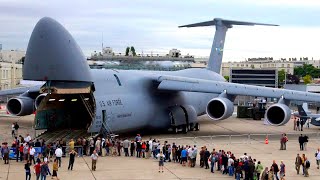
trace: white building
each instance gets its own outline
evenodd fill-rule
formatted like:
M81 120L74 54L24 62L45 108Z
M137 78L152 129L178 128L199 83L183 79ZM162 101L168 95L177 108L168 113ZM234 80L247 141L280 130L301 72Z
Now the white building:
M169 52L168 56L171 57L181 57L181 51L177 49L171 49Z
M113 51L111 47L104 47L102 51L102 54L104 57L108 56L109 57L114 55Z
M19 61L22 57L24 57L26 52L25 51L15 50L0 50L0 61L10 62L14 61L15 62Z
M0 90L11 89L16 87L19 85L20 81L22 78L22 64L17 64L14 62L0 62Z
M224 76L229 76L230 74L230 70L231 68L244 69L274 69L283 70L287 73L289 74L293 74L295 65L293 62L280 62L276 61L266 62L252 62L245 61L241 62L223 62L222 65L221 70L221 74Z
M312 64L315 68L320 68L320 60L308 60L308 58L282 58L279 60L275 60L274 61L272 57L268 57L266 58L251 58L247 59L249 60L236 62L237 61L222 62L221 73L221 75L225 76L229 76L230 74L230 69L232 68L247 69L257 68L262 69L274 69L283 70L287 73L289 74L293 74L294 72L294 68L300 66L304 64ZM196 57L195 59L196 65L192 65L192 67L206 67L209 57Z

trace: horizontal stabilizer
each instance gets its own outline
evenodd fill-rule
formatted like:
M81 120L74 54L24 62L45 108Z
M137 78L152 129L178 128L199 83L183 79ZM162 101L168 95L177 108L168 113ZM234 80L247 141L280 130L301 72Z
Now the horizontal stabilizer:
M221 73L220 72L222 61L224 46L225 39L227 30L233 27L233 25L246 25L251 26L258 25L273 26L277 26L279 25L272 24L258 23L241 21L229 20L224 19L220 18L215 18L214 20L208 21L191 24L180 26L178 27L192 27L211 26L215 26L216 30L209 58L207 69L213 71L217 73Z
M273 26L278 26L280 25L271 24L261 23L247 22L243 21L227 20L219 18L216 18L210 21L208 21L197 23L191 24L180 26L178 27L197 27L206 26L223 25L227 26L238 25L245 25L252 26L256 25Z

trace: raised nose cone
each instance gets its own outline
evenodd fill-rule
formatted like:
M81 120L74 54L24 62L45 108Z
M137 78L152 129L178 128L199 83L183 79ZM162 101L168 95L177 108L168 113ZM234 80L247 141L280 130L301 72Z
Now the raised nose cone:
M85 57L80 48L67 30L60 24L52 18L44 17L36 25L31 35L27 50L23 68L23 79L28 80L46 80L69 81L79 81L92 82L90 70Z

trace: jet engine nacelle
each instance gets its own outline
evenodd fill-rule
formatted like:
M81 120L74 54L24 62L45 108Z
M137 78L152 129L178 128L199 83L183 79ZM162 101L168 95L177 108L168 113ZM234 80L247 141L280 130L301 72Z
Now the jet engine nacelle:
M273 105L272 105L268 108L266 112L265 117L269 124L274 125L280 126L285 124L290 120L291 116L291 112L290 108L286 105L284 104L278 103Z
M35 108L37 109L39 106L41 102L47 95L47 93L43 93L45 94L40 94L40 95L36 97L35 102Z
M207 106L206 111L209 117L213 120L222 120L232 116L232 115L234 111L234 106L232 102L228 99L223 97L219 97L215 98L212 98L214 99L210 100Z
M32 98L25 96L19 96L9 99L9 100L7 104L7 109L9 113L14 115L19 116L29 115L33 113L34 111L34 101Z

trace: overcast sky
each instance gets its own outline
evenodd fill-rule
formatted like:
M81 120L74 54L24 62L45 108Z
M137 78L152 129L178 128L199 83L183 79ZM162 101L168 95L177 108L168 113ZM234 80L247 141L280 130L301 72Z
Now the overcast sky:
M185 0L181 1L165 0L158 1L146 0L92 0L88 1L78 0L74 1L58 0L51 1L35 0L0 0L0 44L3 44L3 49L18 49L25 50L33 28L40 18L46 16L54 18L66 27L74 37L86 55L90 55L94 50L101 51L102 33L104 46L110 46L117 52L124 53L127 46L135 46L137 53L166 53L173 48L179 48L183 54L188 54L199 56L208 56L211 48L215 27L185 28L176 28L180 25L210 20L216 17L228 19L279 24L279 27L241 27L237 26L228 30L224 53L224 61L242 60L249 57L262 57L266 56L283 57L297 57L306 56L320 59L320 0L205 0Z

